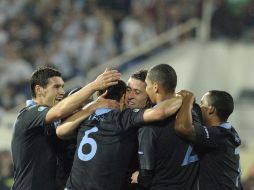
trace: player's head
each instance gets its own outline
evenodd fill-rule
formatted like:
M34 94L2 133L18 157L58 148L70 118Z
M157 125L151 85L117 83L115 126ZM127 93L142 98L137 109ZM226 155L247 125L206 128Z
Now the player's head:
M166 64L160 64L153 67L149 70L146 78L146 82L147 86L146 87L146 91L150 98L153 103L157 103L156 95L163 93L166 94L170 93L174 93L177 83L177 76L175 71L170 65Z
M226 122L229 116L230 116L234 109L234 102L232 96L228 93L224 91L214 90L210 90L212 91L209 91L205 94L204 95L201 100L201 107L203 119L205 124L208 125L211 123L211 120L216 119L220 121L221 122Z
M99 91L98 92L99 97L101 95L106 91L107 91L107 93L105 97L105 98L115 100L119 102L120 104L121 110L123 106L125 101L126 85L126 83L124 81L120 80L117 81L119 82L115 85L113 85L103 90Z
M63 90L64 82L60 72L52 68L46 67L42 67L33 72L30 82L30 85L32 98L37 100L39 104L43 104L45 105L52 106L59 102L59 101L63 99L64 93L64 88Z
M137 72L131 75L132 76L128 79L127 86L125 101L126 107L131 108L143 108L150 105L150 100L146 92L146 85L145 81L147 74L147 70L141 70Z

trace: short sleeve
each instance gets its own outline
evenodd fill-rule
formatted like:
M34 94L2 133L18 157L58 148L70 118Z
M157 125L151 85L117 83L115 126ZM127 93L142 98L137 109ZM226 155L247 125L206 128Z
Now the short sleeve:
M50 108L49 107L36 105L37 106L33 106L29 108L22 114L23 116L23 121L27 124L28 128L29 129L39 127L44 127L45 125L45 119L46 115Z
M111 126L116 130L122 131L126 131L132 128L138 127L139 126L144 123L143 116L145 109L140 109L142 110L136 109L127 109L121 112L112 112L112 115L110 115L109 122L112 122L113 119L115 122L115 126ZM109 127L109 125L106 126Z

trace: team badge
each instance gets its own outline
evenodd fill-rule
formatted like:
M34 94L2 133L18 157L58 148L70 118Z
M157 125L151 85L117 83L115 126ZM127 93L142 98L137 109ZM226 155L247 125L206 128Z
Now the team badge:
M48 107L40 106L38 109L39 113L40 112L46 109Z

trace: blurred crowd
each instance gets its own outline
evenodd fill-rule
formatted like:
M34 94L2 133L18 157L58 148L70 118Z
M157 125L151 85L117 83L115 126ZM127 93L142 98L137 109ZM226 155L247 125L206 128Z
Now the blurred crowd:
M13 183L13 169L11 155L9 151L7 150L4 150L0 151L0 190L10 190L11 187Z
M200 0L109 0L105 1L101 0L68 0L64 1L58 0L0 0L0 90L1 94L0 103L0 107L4 110L8 110L18 105L26 99L29 93L27 82L34 68L44 65L50 65L59 69L63 74L63 78L66 80L78 75L85 76L89 69L105 62L115 56L125 51L131 50L138 46L144 42L180 23L192 17L197 17Z
M228 38L236 40L240 39L250 42L248 41L254 42L254 0L214 0L213 11L212 19L211 24L212 31L211 32L212 38Z
M63 78L67 80L77 76L85 77L89 70L97 65L102 64L114 57L126 51L135 49L137 46L163 32L193 17L200 17L202 10L202 3L206 0L94 0L68 0L64 1L58 0L0 0L0 90L1 94L0 101L0 118L2 113L9 110L22 103L28 98L29 90L27 82L34 68L44 65L50 65L59 69L63 74ZM243 36L254 39L254 0L243 0L239 1L231 0L214 0L212 23L212 38L229 37L235 39L239 38Z

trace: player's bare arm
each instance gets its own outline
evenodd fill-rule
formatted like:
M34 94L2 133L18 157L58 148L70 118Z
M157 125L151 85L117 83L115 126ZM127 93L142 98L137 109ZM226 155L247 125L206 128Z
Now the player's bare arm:
M175 124L175 129L178 134L182 136L186 137L191 140L194 140L195 138L195 129L192 122L192 112L193 104L195 99L194 94L188 91L182 91L177 94L180 94L183 98L182 106L181 107L177 114Z
M176 96L172 98L164 101L160 103L156 106L152 108L148 109L146 109L144 113L143 118L145 122L151 122L165 119L166 118L171 116L177 112L180 107L182 103L182 97L180 96Z
M103 97L107 94L105 92L104 94L97 98L97 100L92 102L87 105L82 109L66 119L61 125L57 127L56 132L57 136L62 139L65 139L72 138L75 134L77 128L83 120L84 120L96 110L96 109L105 107L113 109L119 109L119 104L118 102L114 100L106 99Z
M48 112L46 116L45 122L47 123L51 123L51 122L68 116L76 110L83 102L87 101L90 97L95 91L103 89L115 84L117 84L117 80L121 79L120 78L120 73L116 70L112 70L106 69L103 73L98 76L95 80L85 86L77 92L61 101L56 105L51 108Z

